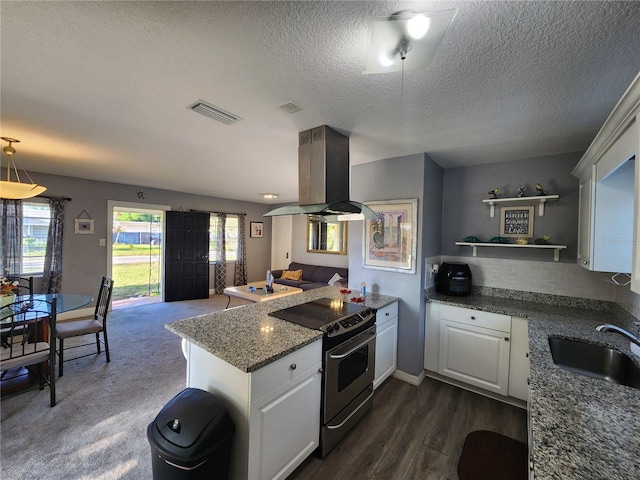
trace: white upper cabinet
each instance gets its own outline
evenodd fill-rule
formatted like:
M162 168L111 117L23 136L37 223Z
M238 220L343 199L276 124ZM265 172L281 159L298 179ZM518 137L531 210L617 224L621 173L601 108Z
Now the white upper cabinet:
M640 214L638 183L638 153L640 149L640 75L638 75L613 110L573 172L580 180L578 254L578 263L585 268L595 271L632 273L632 289L640 294L640 253L633 243L640 230L638 218Z

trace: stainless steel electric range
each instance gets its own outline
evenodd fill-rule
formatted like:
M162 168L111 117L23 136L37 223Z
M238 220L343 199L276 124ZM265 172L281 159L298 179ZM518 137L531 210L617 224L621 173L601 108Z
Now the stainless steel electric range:
M269 313L269 315L309 328L323 331L323 363L320 456L324 458L354 425L371 409L375 366L376 310L365 306L328 298L320 299Z

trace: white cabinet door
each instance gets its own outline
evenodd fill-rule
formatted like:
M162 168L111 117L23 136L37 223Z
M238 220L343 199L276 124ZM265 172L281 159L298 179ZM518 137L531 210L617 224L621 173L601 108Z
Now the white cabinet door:
M526 401L529 399L529 381L528 383L529 374L528 319L520 317L512 317L511 332L511 341L510 358L508 395Z
M320 362L281 388L252 403L250 417L249 478L272 479L284 479L309 455L316 449L319 443L321 385Z
M395 371L397 366L397 346L398 324L398 304L395 303L377 311L377 325L376 346L374 388L375 389Z
M425 341L424 364L425 369L431 371L438 372L439 354L440 330L440 311L441 305L434 303L428 303L425 314L426 315L425 324Z
M510 341L510 333L503 332L446 320L441 320L440 325L439 366L438 373L501 395L507 395L509 367Z

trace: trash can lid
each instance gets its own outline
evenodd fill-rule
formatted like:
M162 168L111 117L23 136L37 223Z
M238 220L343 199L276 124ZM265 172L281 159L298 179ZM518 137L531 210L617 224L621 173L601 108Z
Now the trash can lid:
M221 399L206 391L194 388L187 388L170 400L157 415L154 423L159 434L170 443L183 448L192 447L199 439L205 449L209 440L225 436L230 430L234 430L234 426Z

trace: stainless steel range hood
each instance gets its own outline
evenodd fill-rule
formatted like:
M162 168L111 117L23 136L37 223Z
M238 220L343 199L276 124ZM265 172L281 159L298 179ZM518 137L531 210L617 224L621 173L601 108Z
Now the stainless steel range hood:
M341 216L340 220L359 219L366 218L373 220L377 219L375 213L368 207L358 202L349 200L349 138L325 125L308 130L299 133L298 163L299 177L299 205L280 207L268 212L263 216L274 216L306 214L336 217Z

